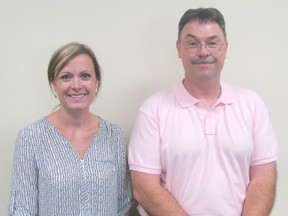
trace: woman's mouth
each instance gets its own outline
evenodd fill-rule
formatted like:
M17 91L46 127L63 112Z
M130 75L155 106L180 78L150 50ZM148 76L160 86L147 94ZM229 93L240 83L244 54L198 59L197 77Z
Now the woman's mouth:
M71 95L67 95L72 98L76 98L76 99L84 97L86 94L69 94Z

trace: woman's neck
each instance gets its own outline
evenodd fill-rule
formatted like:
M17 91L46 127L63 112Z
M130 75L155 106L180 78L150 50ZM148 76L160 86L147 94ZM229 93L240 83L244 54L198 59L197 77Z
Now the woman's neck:
M48 116L48 120L49 120L57 127L77 128L81 128L80 127L84 129L88 127L89 128L94 122L97 117L93 114L88 111L84 112L68 112L60 107L58 110Z

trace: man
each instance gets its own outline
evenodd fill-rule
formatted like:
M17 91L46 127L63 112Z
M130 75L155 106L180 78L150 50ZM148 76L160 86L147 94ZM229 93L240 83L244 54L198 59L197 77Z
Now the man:
M173 216L191 215L220 216L268 216L274 203L276 178L277 141L271 126L267 110L261 99L253 91L228 85L220 80L220 75L226 56L228 46L223 15L215 8L199 8L186 11L179 23L178 39L176 43L179 58L181 58L185 72L185 76L182 82L170 89L162 91L148 98L140 108L131 136L129 147L129 164L131 172L133 187L133 195L140 205L139 209L140 215Z

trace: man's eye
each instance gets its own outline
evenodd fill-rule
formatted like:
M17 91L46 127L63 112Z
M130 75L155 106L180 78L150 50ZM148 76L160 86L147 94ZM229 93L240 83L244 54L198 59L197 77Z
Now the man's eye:
M218 42L214 41L209 41L208 43L207 41L207 46L210 47L216 47L220 44Z
M70 81L71 80L71 76L69 75L64 75L60 76L60 79L63 81Z
M199 44L199 42L190 42L189 41L188 46L194 47L197 47Z

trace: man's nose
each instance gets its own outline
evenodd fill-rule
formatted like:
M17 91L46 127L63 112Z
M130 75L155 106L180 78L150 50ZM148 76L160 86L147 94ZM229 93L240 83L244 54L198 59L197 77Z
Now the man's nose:
M208 55L210 52L205 42L201 42L199 45L198 49L198 53L201 55Z

